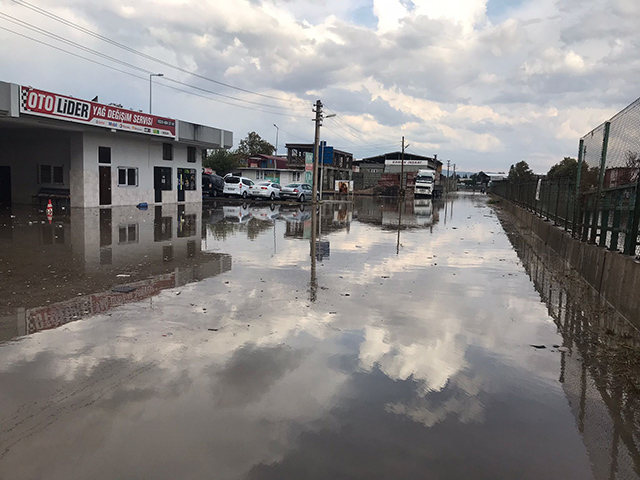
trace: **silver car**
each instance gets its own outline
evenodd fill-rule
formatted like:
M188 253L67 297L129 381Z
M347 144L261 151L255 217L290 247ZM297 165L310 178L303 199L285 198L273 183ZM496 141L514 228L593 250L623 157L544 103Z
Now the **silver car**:
M292 199L296 200L300 202L304 202L312 199L312 189L311 185L304 183L292 183L285 186L281 188L280 194L281 198L286 199Z

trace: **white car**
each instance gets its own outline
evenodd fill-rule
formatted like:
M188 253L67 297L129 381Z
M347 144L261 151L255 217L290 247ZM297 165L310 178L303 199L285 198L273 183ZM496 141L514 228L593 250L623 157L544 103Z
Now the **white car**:
M273 221L280 217L279 209L281 205L275 204L269 204L268 206L260 207L250 207L249 211L252 217L258 219L258 220Z
M267 198L271 200L280 199L280 191L282 187L278 184L272 182L264 181L255 184L250 188L249 195L256 198Z
M249 209L248 205L244 204L239 206L223 206L224 219L232 223L236 223L243 224L248 222L252 217L252 215Z
M231 175L224 178L225 183L223 191L225 197L231 195L235 196L239 196L245 199L250 196L250 189L254 184L253 180L249 179L250 178L235 176Z

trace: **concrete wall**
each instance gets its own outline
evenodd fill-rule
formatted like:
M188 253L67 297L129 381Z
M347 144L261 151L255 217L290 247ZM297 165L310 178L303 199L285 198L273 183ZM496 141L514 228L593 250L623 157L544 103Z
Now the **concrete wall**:
M140 203L153 204L155 199L153 175L155 167L172 167L172 190L162 191L162 203L177 203L177 168L196 169L197 189L185 191L185 202L201 202L201 171L202 163L200 147L196 149L196 163L187 163L187 145L169 141L174 147L173 160L162 160L163 140L152 137L134 136L121 133L105 132L83 133L83 179L86 189L82 197L72 198L72 206L87 207L99 207L99 181L98 146L111 147L111 170L112 206L136 205ZM138 186L118 186L118 167L127 167L138 168Z
M19 94L18 85L4 82L0 82L0 116L19 117Z
M0 165L11 167L11 181L12 203L25 204L33 203L32 195L36 194L41 187L70 188L70 178L69 174L71 167L70 156L71 144L70 134L65 132L35 130L36 134L30 133L27 137L24 131L18 131L12 134L6 132L0 139L3 148L0 154ZM39 165L63 166L63 184L38 183L38 171Z
M506 200L502 200L502 205L539 238L563 258L599 293L616 309L630 321L636 328L640 328L640 264L635 258L594 245L584 243L574 239L564 230L518 206Z
M202 142L210 144L209 148L231 148L233 145L233 136L232 132L179 120L178 121L178 140L184 142L194 141L197 142Z

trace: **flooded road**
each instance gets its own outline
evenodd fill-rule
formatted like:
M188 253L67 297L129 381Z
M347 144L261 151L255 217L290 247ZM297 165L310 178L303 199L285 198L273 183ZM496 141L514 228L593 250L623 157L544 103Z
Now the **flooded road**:
M55 215L51 226L40 212L16 211L0 220L0 478L25 479L264 479L349 478L598 479L637 478L640 473L637 396L633 384L614 382L602 349L593 347L599 321L606 322L611 345L634 343L634 334L602 315L602 308L585 308L590 300L575 293L575 282L563 283L567 273L491 206L484 195L461 194L443 202L356 198L354 203L325 203L316 217L310 206L224 203L220 205L94 210Z

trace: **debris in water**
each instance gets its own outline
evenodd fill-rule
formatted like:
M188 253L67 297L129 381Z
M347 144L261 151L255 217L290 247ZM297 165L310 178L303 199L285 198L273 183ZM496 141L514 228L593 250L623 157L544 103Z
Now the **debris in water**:
M215 331L213 332L220 330L217 328L208 328L208 331Z
M531 344L530 346L537 349L544 349L547 347L544 345L539 345Z
M136 288L134 287L124 285L122 286L117 286L112 288L111 290L112 292L121 293L130 293L136 290Z

